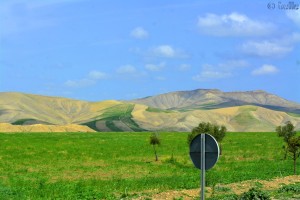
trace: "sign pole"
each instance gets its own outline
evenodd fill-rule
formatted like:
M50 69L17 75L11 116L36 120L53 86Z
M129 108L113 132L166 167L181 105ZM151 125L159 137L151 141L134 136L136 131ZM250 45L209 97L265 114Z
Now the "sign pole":
M201 134L201 200L205 200L205 134Z
M220 150L217 142L214 137L208 134L199 134L191 141L190 146L190 156L195 167L201 170L201 181L200 179L201 186L199 194L201 200L205 200L205 171L208 170L213 167L216 163L219 157Z

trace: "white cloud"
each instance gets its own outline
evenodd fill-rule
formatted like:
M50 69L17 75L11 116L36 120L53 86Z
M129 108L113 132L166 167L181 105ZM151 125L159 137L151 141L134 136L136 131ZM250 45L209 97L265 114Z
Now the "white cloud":
M298 42L300 42L300 33L296 32L294 32L288 36L285 37L280 40L281 42L282 40L283 45L293 45Z
M1 27L6 27L1 29L1 37L5 36L9 36L10 34L21 33L45 28L46 27L51 27L55 26L58 22L56 18L51 14L52 9L48 9L54 6L61 4L72 3L72 0L61 0L63 1L58 0L44 1L34 0L30 1L26 0L11 0L9 1L0 1L0 19Z
M251 19L245 15L238 13L234 12L228 15L218 15L210 13L205 15L204 17L198 17L198 26L203 33L216 36L258 36L267 35L271 33L275 28L273 24L256 20Z
M261 67L252 71L252 75L264 75L275 74L280 70L276 69L278 68L272 65L264 64L266 65L264 65Z
M219 79L231 77L233 75L229 72L225 72L213 70L205 70L201 72L199 73L201 74L198 74L192 77L193 80L198 81L207 81L213 79Z
M159 76L155 77L156 80L161 81L165 81L166 79L166 78L162 76Z
M293 51L295 45L299 42L300 42L300 33L294 32L292 33L284 36L280 38L271 40L255 41L250 41L246 42L240 46L241 51L245 53L245 54L257 56L262 57L280 57L285 55Z
M75 80L70 80L66 81L64 85L68 87L77 88L87 87L95 84L96 82L95 80L87 79L80 79L82 80L73 81Z
M135 38L138 39L143 39L147 38L149 34L148 33L145 29L141 27L138 27L132 30L130 35Z
M258 42L251 41L243 44L241 48L243 52L247 54L252 55L263 57L280 56L282 56L292 51L294 49L289 45L284 45L279 42L264 41Z
M137 69L137 68L133 66L128 64L129 65L124 65L116 69L116 73L119 75L118 78L125 79L138 79L147 75L147 74L145 71L141 71Z
M193 77L192 79L196 81L205 81L219 79L227 78L231 77L235 75L237 71L248 66L248 62L244 60L230 60L214 65L206 64L202 65L202 71L198 74L194 76Z
M137 71L135 67L131 65L125 65L123 66L122 66L117 69L117 73L120 74L135 74Z
M192 67L190 65L186 64L182 64L179 66L179 70L182 71L186 71L190 69Z
M103 79L107 78L107 74L99 71L91 71L88 76L89 78L97 80Z
M225 70L231 70L233 69L246 67L248 66L248 62L244 60L229 60L227 61L226 61L217 65L219 69L220 68L221 68Z
M102 80L108 78L108 75L105 73L98 71L97 71L93 70L95 71L90 71L87 76L88 77L83 78L79 80L69 80L64 83L65 86L75 88L81 88L91 86L96 84L98 80Z
M291 19L293 22L299 26L300 26L300 9L296 10L290 10L286 12L287 17Z
M160 46L159 46L153 49L153 51L156 55L164 57L174 57L176 53L174 52L176 52L173 47L172 47L168 45L162 45Z
M162 62L158 64L146 64L145 67L147 70L152 71L160 71L164 68L166 64L163 62Z
M184 58L188 56L182 51L178 49L176 49L170 45L161 45L156 47L155 47L150 50L150 55L153 56L157 57L172 58Z

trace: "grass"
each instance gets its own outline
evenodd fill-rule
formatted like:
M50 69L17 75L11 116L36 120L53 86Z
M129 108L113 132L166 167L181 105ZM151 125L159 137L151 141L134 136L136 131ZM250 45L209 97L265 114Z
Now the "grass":
M234 119L238 124L245 124L247 123L252 124L259 123L259 120L254 117L251 113L251 111L256 111L257 108L252 106L250 106L246 107L240 108L242 112L239 112L241 113L237 115Z
M86 125L93 129L97 131L104 131L96 125L97 121L103 121L103 122L107 128L111 131L118 132L122 132L124 128L134 131L138 132L142 131L146 131L144 129L140 128L138 124L133 120L132 121L132 117L131 113L134 108L134 104L128 104L124 103L124 104L117 105L109 108L105 110L105 111L102 115L98 117L99 119L85 123L82 125ZM121 123L122 127L119 127Z
M187 143L187 133L160 133L161 144L158 148L159 162L154 162L155 158L152 147L149 143L150 132L124 132L122 133L32 133L0 134L0 199L118 199L122 196L133 196L142 193L150 193L170 190L199 188L199 177L200 171L193 167L188 154L189 150ZM228 133L222 145L222 155L215 167L207 172L206 177L208 186L212 186L219 182L223 184L252 179L270 179L275 177L291 175L293 171L293 165L292 160L282 160L283 155L281 151L282 141L275 133Z
M176 112L171 110L167 110L151 107L149 107L145 110L148 112L163 113L171 113Z
M21 119L17 120L11 124L14 125L23 125L38 124L49 124L51 123L41 121L39 120L33 119L27 118L29 119Z

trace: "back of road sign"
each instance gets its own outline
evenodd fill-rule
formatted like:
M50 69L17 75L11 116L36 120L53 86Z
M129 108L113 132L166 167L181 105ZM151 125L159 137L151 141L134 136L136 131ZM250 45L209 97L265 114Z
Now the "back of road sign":
M205 134L205 170L207 170L213 167L216 163L219 157L220 152L218 143L217 142L214 137L208 134ZM201 134L199 134L193 139L190 145L190 156L192 160L192 161L196 168L201 169Z

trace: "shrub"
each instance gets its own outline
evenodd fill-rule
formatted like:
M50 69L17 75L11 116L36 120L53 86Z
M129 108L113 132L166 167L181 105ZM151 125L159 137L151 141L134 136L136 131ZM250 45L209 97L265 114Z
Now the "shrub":
M296 183L296 184L285 185L280 188L279 191L279 192L283 193L281 192L290 192L300 194L300 183Z
M248 192L245 192L241 195L239 199L242 200L269 200L271 199L269 194L259 189L255 188L251 188Z

